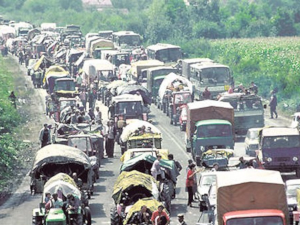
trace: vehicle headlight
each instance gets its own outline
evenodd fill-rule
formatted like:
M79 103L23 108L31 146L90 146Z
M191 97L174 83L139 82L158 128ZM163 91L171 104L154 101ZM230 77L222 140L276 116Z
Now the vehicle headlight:
M268 162L272 162L272 158L268 157L267 160Z
M295 162L298 161L298 157L293 157L293 161Z

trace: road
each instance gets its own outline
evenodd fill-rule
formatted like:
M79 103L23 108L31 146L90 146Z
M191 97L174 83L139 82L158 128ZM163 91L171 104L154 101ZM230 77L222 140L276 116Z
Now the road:
M195 203L193 208L187 207L187 194L185 191L185 169L187 166L187 161L191 158L190 153L185 152L184 139L184 133L177 127L170 125L169 118L154 106L151 106L151 118L156 126L162 131L163 139L162 146L174 154L174 158L180 162L184 168L181 174L178 178L176 199L172 200L171 220L171 224L177 224L177 214L182 212L185 216L185 219L188 224L195 224L200 216L199 209L196 207L197 203ZM111 197L113 186L119 173L121 152L119 146L115 146L115 158L106 158L104 159L100 169L100 178L95 185L95 191L90 202L90 206L92 213L92 220L93 224L110 224L110 209L115 205ZM0 208L0 225L18 225L31 224L32 209L38 206L41 199L41 195L30 196L29 186L30 182L29 176L26 176L16 193L4 204ZM287 119L280 118L276 120L268 120L269 115L266 111L266 125L286 125L290 123ZM236 142L234 149L236 157L245 155L244 145L243 140ZM97 101L96 105L100 106L103 115L107 114L107 108ZM45 90L40 89L36 89L42 100L46 94ZM293 177L293 174L288 174L288 177ZM28 82L30 82L30 77L28 77Z

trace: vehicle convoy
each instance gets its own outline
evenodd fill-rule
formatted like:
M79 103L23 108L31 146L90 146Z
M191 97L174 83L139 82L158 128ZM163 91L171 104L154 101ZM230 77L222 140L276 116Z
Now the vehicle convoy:
M171 73L166 76L162 82L159 88L158 94L157 101L158 108L162 109L165 114L170 117L170 124L176 125L179 121L180 107L187 104L187 103L192 102L193 88L191 82L185 78L175 74Z
M82 151L76 148L65 145L57 144L51 144L53 145L48 145L42 148L36 153L34 161L33 166L30 172L31 181L30 188L32 194L37 193L42 193L45 182L52 177L59 173L64 173L71 174L75 172L77 173L79 178L83 181L83 186L82 184L81 190L87 190L89 197L93 192L93 172L89 157Z
M151 95L152 101L153 102L156 104L156 96L158 95L158 91L161 84L166 76L171 73L175 73L176 74L178 70L175 68L168 66L157 66L159 67L154 67L143 70L144 71L147 73L147 88L148 90Z
M111 225L120 225L125 224L124 222L128 212L131 207L140 200L143 199L153 198L159 200L161 195L163 195L163 191L159 191L159 183L150 175L134 170L129 172L125 171L120 174L117 179L114 185L113 190L112 197L115 203L115 207L111 208Z
M190 67L190 74L187 74L186 78L188 78L192 83L194 87L194 100L202 100L203 96L202 95L206 87L208 87L208 89L211 93L211 99L217 99L217 96L221 93L228 90L231 85L233 85L233 78L229 67L221 64L209 62L203 62L199 63L193 64Z
M173 64L177 62L180 59L182 59L182 54L181 47L176 45L161 43L156 43L158 44L148 46L146 50L147 52L148 59L158 60L165 63L169 63Z
M296 175L299 179L300 175L300 166L299 162L300 148L300 136L298 128L280 127L264 127L259 133L259 152L260 150L259 158L264 164L265 169L277 170L281 172L296 172Z
M264 127L265 123L264 118L264 108L262 102L262 98L259 96L250 94L240 93L222 93L219 101L225 102L229 102L234 109L234 117L235 129L235 133L241 135L245 135L250 128L260 127Z
M288 210L284 183L279 172L275 171L243 169L241 170L226 172L216 172L216 207L211 208L209 202L206 201L209 214L209 220L210 224L227 225L248 225L288 225ZM201 215L206 215L205 213Z
M202 154L210 149L234 149L234 114L233 107L228 103L211 100L205 100L203 101L195 102L187 104L187 119L185 139L186 141L186 148L187 152L191 152L194 159L197 165L200 166L201 162Z
M81 200L81 204L77 211L73 211L69 210L67 211L62 208L55 208L45 209L45 203L43 200L40 204L39 208L34 208L32 214L32 225L53 225L51 224L59 225L70 225L74 224L83 225L91 225L91 211L88 205L88 200L84 192L81 192L78 187L74 181L71 177L64 173L59 173L48 180L45 184L42 196L42 198L44 200L47 192L48 193L52 194L57 192L62 201L66 201L67 194L72 194L77 196Z
M116 79L116 75L114 71L114 66L108 60L96 59L90 59L84 61L82 69L83 71L82 78L88 85L95 83L97 84L100 81L112 81Z
M142 85L142 86L146 87L147 83L147 73L146 69L154 67L163 66L164 66L164 63L160 61L156 60L140 60L136 62L134 62L131 64L131 68L128 73L129 80L136 81Z

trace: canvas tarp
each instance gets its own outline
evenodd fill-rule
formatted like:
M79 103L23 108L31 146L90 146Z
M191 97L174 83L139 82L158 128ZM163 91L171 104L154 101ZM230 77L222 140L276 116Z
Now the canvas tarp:
M157 199L149 198L144 198L139 200L138 200L130 209L127 214L125 219L123 223L124 225L128 223L130 218L131 218L133 214L140 211L142 206L146 205L147 207L152 213L158 209L158 205L159 207L162 203L156 200ZM163 210L167 213L166 209Z
M54 194L52 193L57 193L57 190L61 191L62 193L65 197L69 194L74 194L79 197L80 200L81 196L81 193L73 179L68 175L64 173L59 173L51 178L45 183L44 188L43 194L44 198L46 193Z
M121 171L130 171L134 170L135 166L140 163L143 163L144 166L149 168L149 172L152 166L152 165L156 159L154 156L145 154L140 154L142 155L137 155L137 156L130 159L123 163L121 167ZM169 175L171 180L175 183L177 182L177 177L179 174L179 173L176 166L174 161L172 160L162 160L164 159L160 160L160 166L164 168L166 170L166 174Z
M114 200L116 204L120 203L122 195L123 192L136 186L141 186L143 187L151 193L157 200L158 196L158 184L156 180L151 176L134 170L135 171L123 171L119 176L114 184L112 197Z
M64 145L58 144L52 144L46 146L42 148L36 153L33 166L30 174L34 174L38 168L43 166L44 164L51 163L56 163L60 164L74 162L84 166L85 169L90 169L91 165L88 157L85 153L80 150L76 148Z
M222 218L225 213L239 210L268 209L274 209L281 210L285 215L288 220L288 215L287 200L285 190L285 186L280 174L280 172L276 171L251 169L240 170L227 172L217 173L217 177L216 181L217 187L217 215L219 224L221 224Z

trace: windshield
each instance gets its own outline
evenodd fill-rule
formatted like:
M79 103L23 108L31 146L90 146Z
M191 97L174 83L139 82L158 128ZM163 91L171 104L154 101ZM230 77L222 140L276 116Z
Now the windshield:
M75 137L77 138L70 138L69 141L68 145L74 147L75 147L83 151L88 151L86 150L90 151L92 150L91 147L90 143L86 137L77 137L79 138Z
M295 136L297 135L293 136L280 136L264 137L263 140L262 147L265 148L269 149L274 148L284 148L282 149L291 148L300 147L300 143L299 136Z
M197 136L201 138L214 137L225 137L232 136L232 130L230 125L218 124L214 124L216 125L207 125L199 126L197 132Z
M62 110L67 107L72 105L73 106L77 105L76 104L76 100L73 100L69 101L60 101L60 110Z
M297 189L300 189L300 184L294 184L292 185L288 185L286 188L286 193L288 197L295 197L296 199L297 195Z
M201 75L200 79L203 84L213 84L217 83L224 84L229 83L230 79L230 72L229 68L225 67L214 67L210 68L205 68L201 70Z
M165 78L160 78L162 79L155 79L154 82L153 86L156 87L160 87L161 84L164 79Z
M216 182L216 176L214 175L210 175L208 176L204 176L200 178L200 186L209 186L213 183Z
M153 77L163 75L168 75L168 74L173 72L174 73L177 71L174 69L160 69L162 70L158 70L152 71L152 75Z
M134 115L141 114L142 112L142 105L140 101L139 102L135 102L134 101L130 102L121 102L117 103L116 108L115 114L128 115Z
M191 94L190 93L178 94L180 93L174 95L175 100L175 104L186 104L191 102L192 101L191 96Z
M139 46L140 44L140 36L138 35L126 35L124 36L120 36L119 39L119 45L126 44L124 45L133 46Z
M281 217L275 216L271 216L269 217L263 217L245 218L237 218L229 219L226 223L226 225L283 225L283 221Z
M170 48L172 49L167 49L159 50L156 52L156 56L155 58L160 61L165 62L177 62L179 58L180 60L182 57L181 49L179 48Z
M69 81L57 81L56 87L56 91L75 91L75 82L73 81L67 80Z

